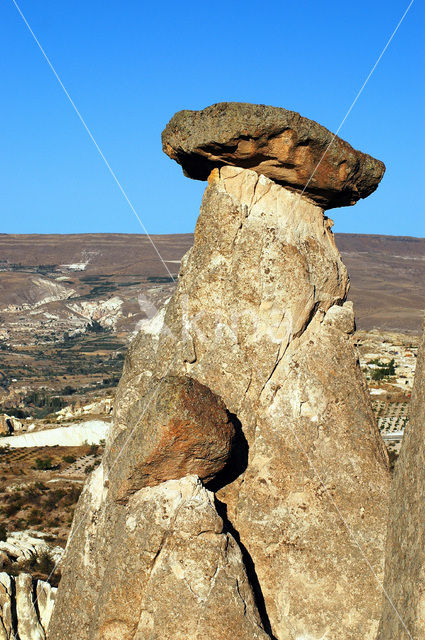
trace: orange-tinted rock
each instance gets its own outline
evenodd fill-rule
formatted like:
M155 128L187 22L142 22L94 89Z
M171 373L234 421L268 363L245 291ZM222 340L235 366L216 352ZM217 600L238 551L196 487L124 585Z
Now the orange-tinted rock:
M158 484L171 479L177 479L190 474L196 475L206 482L211 481L225 466L230 454L235 430L230 417L222 401L205 386L187 377L166 376L159 385L152 385L151 400L148 406L134 426L129 445L120 463L112 468L110 482L114 494L119 500L124 499L141 488ZM125 431L115 442L107 458L113 461L130 435Z
M245 103L230 103L225 102L213 105L201 111L183 110L174 115L162 135L164 152L179 163L188 177L205 181L213 168L229 165L253 170L296 192L300 192L326 209L354 204L361 198L365 198L376 189L385 171L384 164L370 156L354 149L349 143L336 136L319 124L296 113L282 108Z

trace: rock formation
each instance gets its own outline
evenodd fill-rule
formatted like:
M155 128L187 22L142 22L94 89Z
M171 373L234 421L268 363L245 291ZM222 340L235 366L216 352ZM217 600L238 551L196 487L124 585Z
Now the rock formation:
M359 198L367 197L377 188L385 169L383 163L354 149L347 143L317 123L286 109L245 103L219 103L200 111L181 110L170 121L163 133L163 151L182 166L186 176L200 180L206 180L213 168L229 165L251 169L292 190L303 193L325 209L355 204Z
M386 592L383 615L378 636L379 640L425 640L425 466L424 462L425 450L425 333L418 356L414 386L409 411L410 417L403 439L399 458L396 464L391 495L391 506L388 531L384 585Z
M45 640L46 634L53 608L54 601L57 589L46 582L33 579L29 574L21 573L15 578L3 572L0 575L0 640Z
M63 549L57 545L53 547L45 541L49 536L40 532L32 530L22 530L24 531L8 532L6 541L0 541L0 551L8 561L20 563L26 560L35 559L43 554L47 553L56 564L60 565L63 554Z
M180 640L208 638L223 640L234 637L243 640L264 640L269 637L262 629L261 622L244 566L240 549L232 535L224 530L223 522L216 512L213 494L204 488L198 478L192 475L144 488L134 493L125 506L108 499L102 465L93 474L82 495L71 530L69 551L63 577L60 584L61 596L53 615L49 636L50 640L81 639L114 640L135 638Z
M389 474L386 453L379 434L351 338L354 327L352 305L346 302L348 276L332 237L331 223L317 202L328 203L351 201L375 188L383 172L382 163L358 154L356 180L339 182L329 177L337 166L350 166L355 152L348 144L338 140L324 173L316 171L315 201L298 193L296 179L287 188L260 174L256 151L251 158L255 171L230 165L212 168L195 231L194 245L182 262L178 286L171 300L130 346L115 403L114 423L109 435L102 466L95 472L80 499L66 553L65 564L49 633L50 640L168 639L273 638L289 640L371 640L376 637L379 615ZM217 134L209 137L220 142L223 128L232 140L250 133L253 113L265 114L263 107L228 107L215 107ZM324 147L325 130L311 122L310 148ZM291 126L304 141L306 120L291 115ZM163 139L169 145L175 125L168 125ZM284 165L288 156L276 145L278 160ZM231 131L235 112L243 119ZM271 138L276 131L265 117Z

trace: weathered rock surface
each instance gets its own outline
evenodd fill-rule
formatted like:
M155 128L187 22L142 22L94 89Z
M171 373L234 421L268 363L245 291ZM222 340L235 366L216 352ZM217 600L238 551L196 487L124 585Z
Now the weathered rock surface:
M15 578L3 572L0 575L0 640L7 640L45 640L57 589L46 582L33 579L29 574L21 573Z
M1 640L9 640L10 637L13 637L12 616L12 612L11 608L13 595L12 586L12 579L6 572L0 572L0 636Z
M251 171L225 167L212 173L195 232L195 244L182 264L179 286L164 315L154 320L150 334L139 337L130 349L116 401L117 408L111 442L130 426L153 385L168 372L185 374L211 388L240 421L246 441L244 453L240 447L222 475L213 484L233 526L252 559L275 637L280 638L302 637L375 638L382 592L367 562L379 580L383 572L383 554L389 478L385 452L374 419L367 391L350 337L353 327L352 308L344 302L348 286L347 274L333 241L329 222L318 207ZM114 460L111 447L104 458L112 479ZM297 207L296 219L291 213Z
M114 422L109 434L102 466L94 472L79 501L67 549L63 574L49 632L49 640L115 640L273 638L280 640L374 640L378 629L382 591L385 525L387 517L389 474L387 458L352 341L354 321L351 303L347 303L348 276L334 242L330 222L318 205L252 170L224 166L212 170L196 227L194 245L182 262L178 286L167 306L140 333L130 347L115 402ZM197 478L200 473L208 488L216 492L216 500Z
M425 640L425 335L418 356L414 385L409 412L409 421L404 435L399 458L396 465L391 494L391 506L388 530L384 585L386 592L383 615L378 636L379 640Z
M361 198L367 197L376 189L385 171L384 164L368 155L355 150L349 143L334 135L323 126L296 113L282 108L244 103L217 103L200 111L183 110L174 115L162 135L163 151L182 166L186 176L200 180L206 180L213 168L229 165L251 169L292 190L302 193L326 209L354 204Z
M20 562L41 556L44 553L48 553L49 555L56 564L60 565L63 554L63 549L58 546L52 547L44 540L49 537L48 535L34 530L22 530L24 531L8 532L6 541L0 541L0 552L4 553L7 559L13 562Z
M146 486L153 486L170 479L175 479L192 474L199 476L205 482L211 481L224 467L228 461L235 430L233 425L222 401L213 394L210 389L189 378L168 376L164 378L157 394L152 388L152 400L146 408L141 411L140 419L134 426L131 443L111 478L111 490L114 496L123 500L136 491ZM119 455L129 436L124 430L115 441L111 453L114 458Z
M244 640L264 640L269 637L263 630L244 567L240 549L232 536L223 530L223 522L216 512L213 494L205 489L195 475L142 489L131 496L125 506L109 500L104 484L103 469L98 467L84 491L74 521L64 574L49 630L49 640L82 639L113 640L136 638L146 640L227 640L233 638Z

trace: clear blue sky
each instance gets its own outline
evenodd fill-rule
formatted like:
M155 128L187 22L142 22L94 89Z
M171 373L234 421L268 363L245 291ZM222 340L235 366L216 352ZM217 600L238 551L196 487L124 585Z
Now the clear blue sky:
M21 8L150 233L192 232L205 184L184 178L180 167L162 153L160 133L172 115L182 108L198 109L220 101L246 101L286 107L315 120L335 131L407 6L409 0L308 1L304 0L203 2L197 1L149 2L137 0L17 0ZM3 0L0 9L0 73L2 89L1 103L0 233L141 232L140 226L119 191L11 1ZM331 211L336 231L425 236L424 187L425 163L424 2L416 0L339 134L354 146L384 161L388 170L377 192L355 206Z

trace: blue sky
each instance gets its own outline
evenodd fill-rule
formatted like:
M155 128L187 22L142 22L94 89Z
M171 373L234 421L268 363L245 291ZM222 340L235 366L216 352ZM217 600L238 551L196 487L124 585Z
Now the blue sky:
M185 108L199 109L219 101L230 100L269 104L293 109L335 131L408 5L408 0L309 1L229 2L167 1L154 3L137 0L17 0L22 10L150 233L190 232L194 228L205 183L185 179L179 166L162 153L160 133L175 111ZM2 127L0 233L27 233L142 232L139 224L113 180L25 26L11 0L3 0L0 9L0 71L2 86L0 113ZM387 172L377 192L355 206L331 211L336 231L425 237L424 189L425 97L424 2L416 0L339 134L357 148L385 161Z

